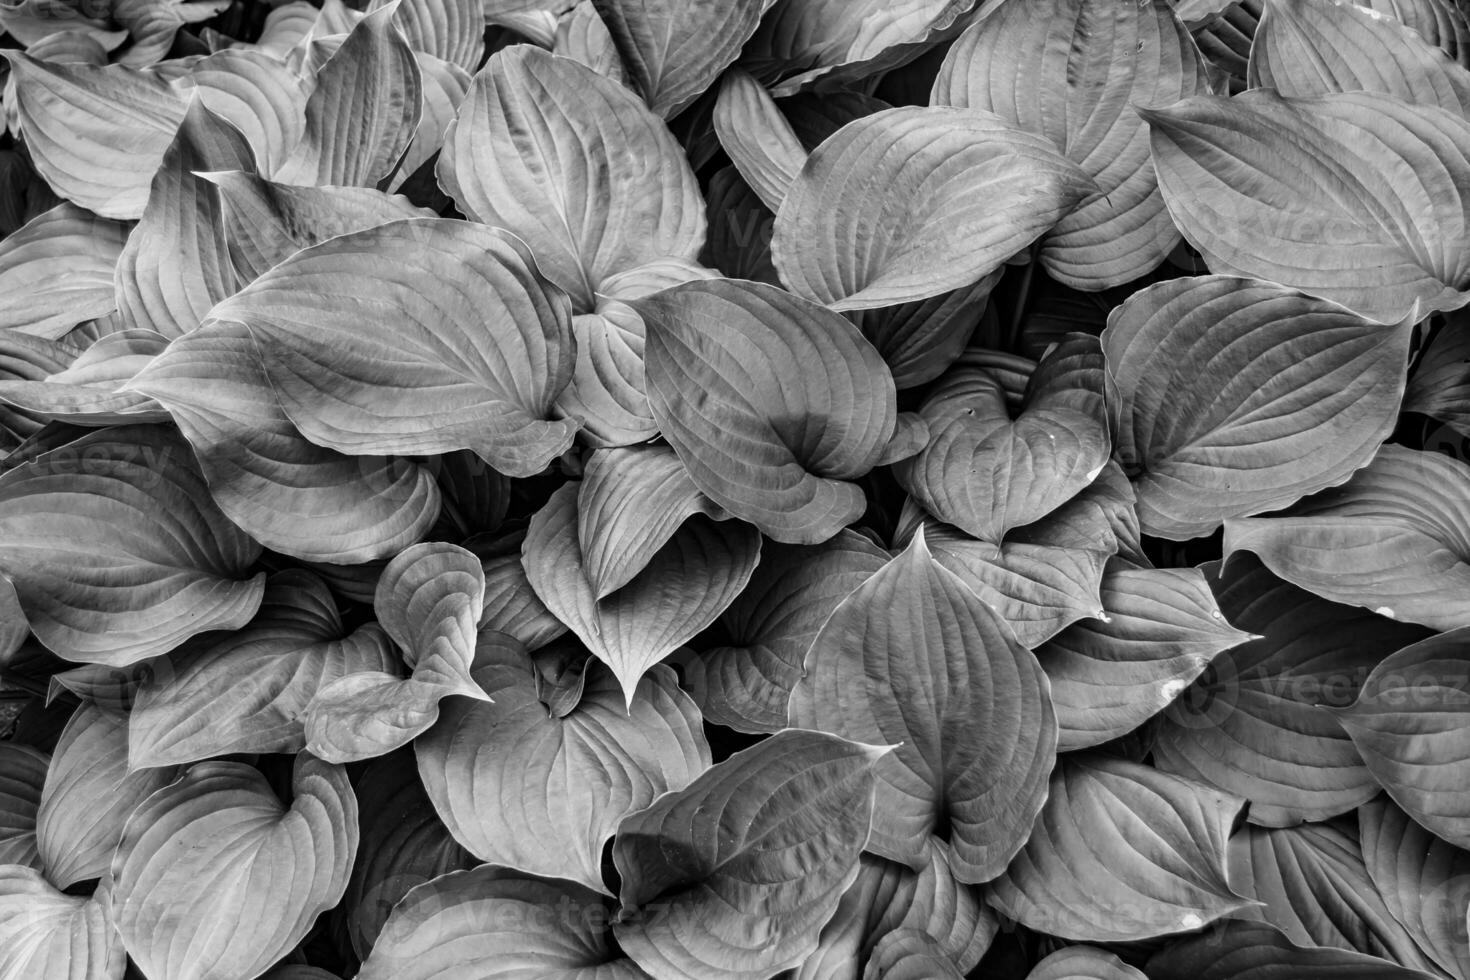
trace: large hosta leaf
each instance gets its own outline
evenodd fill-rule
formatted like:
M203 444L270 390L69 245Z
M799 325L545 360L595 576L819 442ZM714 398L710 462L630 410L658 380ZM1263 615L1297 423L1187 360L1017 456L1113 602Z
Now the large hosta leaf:
M212 501L187 444L161 426L129 426L102 430L32 459L0 476L0 571L10 578L36 636L54 652L71 660L119 665L162 653L201 631L243 627L260 603L265 575L246 576L261 548L227 520Z
M754 31L766 6L765 0L697 0L693 3L676 0L594 0L594 5L614 38L628 74L655 113L670 119L702 93L729 63L739 55L742 45Z
M1133 479L1142 526L1149 534L1179 540L1212 533L1225 519L1280 509L1317 490L1341 483L1370 460L1396 424L1413 326L1410 320L1388 325L1364 319L1335 304L1272 283L1224 276L1175 279L1137 292L1111 313L1102 341L1116 397L1110 406L1118 421L1117 453Z
M1257 90L1233 99L1198 95L1166 108L1141 110L1151 125L1154 164L1173 219L1215 273L1257 276L1326 297L1379 320L1399 320L1417 303L1430 308L1458 307L1463 302L1459 291L1470 284L1470 200L1458 175L1470 171L1470 121L1436 106L1415 106L1386 95L1359 92L1288 101L1268 90Z
M1193 930L1251 904L1230 890L1224 865L1226 840L1242 807L1240 800L1200 784L1129 762L1102 756L1084 760L1070 756L1060 762L1031 838L1003 876L988 886L988 901L1005 915L1033 929L1065 938L1087 941L1129 941Z
M551 403L570 378L574 354L567 297L541 279L525 246L502 231L463 221L411 218L329 240L297 253L212 311L213 318L238 320L250 328L284 411L310 441L352 455L439 453L468 448L510 476L530 476L571 445L574 424L550 419Z
M29 746L7 741L0 749L0 865L21 865L39 869L40 862L36 836L36 819L48 767L47 755Z
M543 603L585 643L590 651L613 670L631 706L639 677L711 623L745 587L760 558L761 536L748 525L732 521L718 524L702 516L690 518L655 552L642 571L621 588L600 599L584 568L587 563L578 535L580 486L571 483L557 490L532 520L521 553L528 580Z
M380 456L350 456L308 442L285 415L261 363L255 342L244 323L213 319L191 333L176 340L129 382L126 389L146 394L164 405L193 449L212 496L225 515L261 543L281 553L309 560L354 563L386 557L421 538L436 520L442 499L430 472L406 459Z
M260 772L239 762L205 762L192 767L180 780L150 796L129 818L113 867L117 927L132 958L148 977L160 980L203 980L215 977L256 977L303 938L318 914L340 900L358 844L358 806L345 770L304 754L295 763L291 804L285 807Z
M819 931L835 911L843 892L855 879L874 808L875 768L890 750L815 732L791 730L777 734L707 770L684 789L661 796L651 807L624 819L613 842L613 859L622 878L623 915L613 929L622 949L658 980L680 980L689 977L765 978L799 963L816 948Z
M839 310L872 308L924 299L977 282L1044 233L1095 188L1091 179L1043 138L1017 129L992 113L974 109L905 107L880 111L846 125L814 150L780 206L770 247L782 280L796 293Z
M115 306L113 275L129 231L125 225L99 217L68 202L35 217L0 243L0 328L18 330L52 339L59 338L83 321L110 313Z
M1374 796L1378 789L1343 729L1321 705L1346 707L1384 653L1425 637L1427 630L1320 599L1284 582L1249 556L1238 556L1223 566L1205 566L1220 607L1229 623L1258 637L1215 657L1206 673L1165 712L1154 749L1156 765L1165 770L1205 781L1251 801L1250 820L1268 826L1288 826L1306 820L1322 820L1350 810Z
M1045 676L1033 655L1019 645L994 612L930 554L921 532L907 550L862 584L838 606L814 640L805 660L805 674L792 690L788 713L793 726L829 731L860 740L900 744L877 768L878 789L870 851L920 868L928 834L948 831L956 877L975 884L997 876L1021 847L1046 796L1046 779L1056 752L1056 724Z
M109 886L103 884L91 898L63 894L46 881L37 871L14 865L0 865L0 975L17 978L45 978L49 980L123 980L128 957L115 927Z
M490 865L453 873L416 887L394 908L357 980L520 980L532 976L549 980L639 980L648 976L615 947L609 925L617 911L604 897L575 883L548 881L514 875Z
M1107 617L1076 622L1036 650L1037 659L1048 676L1060 731L1058 749L1072 750L1095 746L1131 731L1166 707L1198 677L1216 655L1251 638L1225 620L1203 574L1195 569L1150 569L1116 561L1109 564L1102 581L1102 605Z
M128 720L127 754L132 768L183 764L235 753L293 753L305 748L304 713L316 690L344 675L364 671L392 671L399 660L395 649L377 623L367 623L349 632L344 627L334 601L322 580L308 572L295 568L270 577L261 607L249 626L207 644L200 642L177 652L166 670L157 670L141 685Z
M1297 980L1429 980L1434 975L1406 968L1374 956L1330 948L1296 946L1279 930L1268 924L1244 921L1228 921L1167 948L1151 957L1146 966L1149 980L1276 980L1285 976Z
M514 647L489 663L478 660L474 676L494 704L457 700L446 706L439 723L414 744L424 785L454 837L480 860L530 874L569 879L597 891L608 891L601 874L602 849L623 817L647 806L661 793L681 789L711 763L696 707L679 688L671 668L656 666L639 680L630 704L612 673L593 661L577 702L570 711L552 710L538 696L538 666Z
M664 255L693 260L704 240L705 219L697 182L680 148L662 121L625 87L569 59L556 57L527 44L497 52L475 78L458 116L447 133L437 173L446 190L470 218L509 229L529 243L545 276L572 295L579 312L590 312L601 281Z
M929 513L981 540L999 544L1010 530L1041 520L1091 484L1108 461L1111 443L1103 394L1105 372L1103 356L1096 338L1079 335L1061 342L1034 370L1025 390L1023 408L1013 416L1002 381L984 368L962 366L951 371L931 389L920 411L931 433L923 452L895 469L900 483Z
M647 388L655 419L701 491L734 516L752 523L777 542L813 544L827 539L862 515L867 503L861 489L851 482L876 466L897 424L896 388L879 354L846 319L775 287L746 281L717 280L690 283L658 293L635 304L647 325Z
M1336 713L1374 778L1415 821L1456 846L1470 850L1470 807L1466 807L1463 789L1470 776L1470 700L1470 626L1430 637L1394 653L1375 667L1362 686L1356 702Z
M1357 472L1347 484L1306 498L1280 516L1227 521L1223 548L1227 556L1239 551L1254 552L1268 568L1286 580L1332 601L1371 608L1380 614L1444 630L1470 624L1470 464L1436 453L1386 444L1368 466Z
M1044 136L1096 182L1097 188L1045 235L1039 260L1055 280L1080 289L1099 290L1134 280L1160 264L1179 240L1159 191L1149 152L1148 128L1132 107L1163 105L1207 90L1204 65L1188 32L1165 0L1117 4L1107 0L1048 0L1044 3L1007 0L982 7L982 15L952 46L935 82L931 103L989 110L1024 130Z
M168 768L128 773L128 717L87 702L70 718L51 759L37 817L37 843L47 878L62 890L82 881L106 875L129 815L148 795L172 782L179 772Z

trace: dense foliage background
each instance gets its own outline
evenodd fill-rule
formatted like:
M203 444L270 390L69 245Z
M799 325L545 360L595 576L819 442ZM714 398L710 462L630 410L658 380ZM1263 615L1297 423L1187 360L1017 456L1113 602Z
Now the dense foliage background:
M982 977L1056 979L1470 978L1470 75L1470 10L1458 0L428 0L263 4L210 0L0 0L0 452L0 681L15 718L0 748L0 980L536 980Z

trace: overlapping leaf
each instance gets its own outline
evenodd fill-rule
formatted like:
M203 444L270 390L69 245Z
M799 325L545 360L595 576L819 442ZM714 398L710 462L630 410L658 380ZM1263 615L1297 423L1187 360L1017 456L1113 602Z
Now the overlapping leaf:
M1402 410L1421 413L1442 421L1461 434L1470 437L1470 330L1458 329L1443 329L1431 339L1409 381Z
M1142 528L1152 535L1180 540L1210 534L1226 519L1281 509L1318 490L1341 483L1369 461L1396 424L1413 327L1412 320L1381 325L1334 304L1262 281L1223 276L1174 279L1135 293L1111 314L1102 341L1116 397L1109 406L1117 421L1117 453L1133 478Z
M1429 980L1433 975L1393 964L1377 957L1330 948L1296 946L1279 930L1267 924L1243 921L1227 921L1210 930L1189 938L1158 953L1149 959L1146 967L1149 980L1270 980L1288 975L1295 980Z
M99 217L75 205L64 203L34 218L0 242L0 328L18 330L52 339L60 338L80 322L112 312L115 302L112 286L115 268L129 232L125 225Z
M1000 269L971 285L921 301L883 308L851 311L847 314L879 351L893 374L895 386L900 390L917 387L937 379L960 358L987 309L991 294L1002 276Z
M485 3L481 0L400 0L394 11L393 22L414 50L454 64L471 73L480 66L484 51ZM376 10L390 5L393 0L372 0L367 9Z
M0 865L19 865L37 869L41 868L36 837L36 818L48 767L48 757L34 748L7 741L0 749Z
M506 634L533 652L566 633L568 628L549 611L537 595L528 578L518 550L509 554L499 555L485 561L482 566L486 580L485 602L478 623L480 630Z
M742 177L769 210L778 211L789 187L795 181L807 159L807 152L772 97L761 83L742 69L736 68L727 72L722 82L714 109L712 121L721 143Z
M192 89L211 112L223 118L244 136L263 172L273 173L282 167L301 142L306 129L306 104L316 85L315 77L304 79L278 56L262 50L254 51L234 46L217 52L193 64L187 76L177 80L180 90Z
M1146 980L1145 974L1125 963L1115 955L1095 947L1084 945L1071 945L1063 948L1040 960L1027 976L1027 980Z
M123 980L128 957L115 927L109 886L104 885L91 897L69 896L54 888L37 871L15 865L0 865L0 974L17 977L44 977L56 980Z
M164 336L150 330L135 329L106 334L90 346L63 370L47 375L44 381L12 380L0 381L0 400L41 417L89 426L146 422L168 421L169 415L158 402L138 392L119 390L167 346Z
M1444 50L1462 65L1470 66L1470 16L1453 0L1352 0L1358 5L1399 21L1415 31L1428 41Z

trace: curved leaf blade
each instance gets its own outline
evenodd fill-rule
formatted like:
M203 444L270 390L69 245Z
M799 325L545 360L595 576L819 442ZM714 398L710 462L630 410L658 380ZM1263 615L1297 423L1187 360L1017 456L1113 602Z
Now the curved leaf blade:
M49 339L59 339L79 323L111 313L115 306L113 283L115 270L129 233L125 225L98 216L67 202L36 216L0 241L0 328L20 331Z
M107 884L90 898L65 895L46 882L37 871L11 864L0 867L0 973L9 976L44 977L57 980L123 980L128 956L114 926L113 909Z

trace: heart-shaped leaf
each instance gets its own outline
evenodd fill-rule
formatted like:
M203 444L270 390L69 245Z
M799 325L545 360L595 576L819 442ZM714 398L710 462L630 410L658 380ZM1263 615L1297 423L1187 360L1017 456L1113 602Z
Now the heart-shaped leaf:
M928 834L947 828L956 878L973 884L996 877L1021 847L1046 796L1046 779L1056 753L1056 722L1045 676L1033 655L1019 645L991 608L931 556L921 531L906 550L847 596L821 628L805 658L805 674L792 690L788 713L792 726L829 731L859 740L901 743L876 769L878 788L870 852L921 868Z
M613 860L622 878L622 915L614 927L619 946L657 980L680 980L688 976L766 977L798 964L817 947L817 935L858 873L858 861L874 810L875 767L890 750L815 732L783 731L711 767L683 789L662 795L653 805L624 819L613 842Z
M587 565L577 533L579 486L570 483L556 491L532 519L521 553L527 577L544 605L582 640L596 657L609 666L621 684L630 706L638 680L644 673L714 621L744 588L760 559L761 537L750 525L731 521L718 524L700 515L685 521L630 582L601 600L583 569Z
M549 419L552 402L571 376L574 353L567 297L542 281L525 246L502 231L460 220L409 219L338 237L297 253L212 310L212 318L237 320L250 327L271 382L287 415L310 441L351 455L428 454L468 448L509 476L530 476L570 446L574 425ZM446 280L459 285L453 292L438 288Z
M10 742L0 745L0 865L19 865L41 870L41 865L36 836L37 813L48 768L47 756L34 748Z
M697 183L686 159L664 123L624 86L574 62L525 44L496 53L479 73L447 134L437 171L442 185L468 217L512 231L529 245L546 277L572 295L578 312L591 312L602 280L665 255L693 260L704 240L705 218Z
M1166 948L1149 959L1145 969L1150 980L1270 980L1288 975L1295 980L1429 980L1433 975L1405 968L1376 957L1330 948L1296 946L1279 930L1269 924L1236 920L1220 923L1214 928Z
M1396 425L1414 319L1386 325L1362 318L1336 304L1263 281L1221 276L1176 279L1138 291L1111 313L1102 341L1113 386L1118 455L1133 479L1143 529L1152 535L1179 540L1210 534L1226 519L1280 509L1313 492L1342 482L1368 462Z
M1374 796L1378 789L1343 729L1321 705L1346 707L1384 653L1427 636L1427 630L1320 599L1285 583L1249 556L1238 556L1224 566L1206 565L1205 570L1227 622L1257 637L1218 655L1200 678L1164 712L1153 750L1158 768L1212 784L1251 801L1250 821L1276 827L1323 820L1348 811Z
M15 977L44 977L53 980L123 980L128 955L115 928L109 886L103 883L92 897L69 896L56 889L35 870L14 865L0 865L0 975Z
M1196 929L1252 904L1230 890L1225 869L1225 842L1242 808L1241 800L1203 785L1117 758L1068 756L1059 761L1046 801L1029 840L1004 875L987 886L987 900L1001 913L1030 928L1064 938L1092 942L1132 941Z
M76 661L121 665L168 651L193 635L212 629L234 629L246 624L262 600L265 574L246 577L261 548L227 520L213 503L187 444L163 427L141 425L104 429L39 456L0 475L0 571L10 578L35 635L55 653Z
M636 303L647 325L647 388L655 420L701 491L732 515L755 525L772 540L815 545L860 517L867 504L860 488L851 482L876 466L897 424L896 389L880 356L847 319L772 286L732 279L687 283Z
M206 762L193 766L181 779L151 795L129 817L112 869L117 926L130 955L147 976L161 980L197 980L219 976L257 976L302 940L318 914L336 904L344 890L358 843L358 805L344 769L301 754L294 767L291 805L283 805L260 772L239 762Z
M630 704L612 672L594 664L576 706L558 717L539 699L536 667L521 651L512 648L492 662L477 665L474 677L495 703L489 705L458 700L446 706L438 724L415 743L422 781L441 816L457 840L480 860L530 874L567 879L603 893L602 850L624 816L647 807L662 793L681 789L711 764L697 708L681 690L671 669L656 666L639 680Z
M1280 516L1226 521L1224 543L1226 557L1240 551L1254 552L1266 566L1282 578L1332 601L1374 609L1379 614L1444 630L1470 624L1470 465L1442 454L1387 445L1343 486L1306 498Z
M812 153L780 206L770 247L782 280L797 294L839 310L864 309L920 300L978 282L1040 236L1095 188L1091 179L1044 139L1013 127L992 113L973 109L904 107L881 111L847 124ZM883 216L903 215L901 222Z
M1464 230L1470 226L1470 196L1462 194L1452 175L1470 169L1470 121L1436 106L1415 106L1386 95L1357 92L1290 101L1263 89L1232 99L1199 94L1167 108L1140 110L1152 127L1152 153L1161 188L1175 223L1216 273L1258 276L1332 300L1379 320L1396 321L1415 307L1454 308L1464 303L1459 291L1470 284L1470 250Z
M110 313L115 307L113 275L129 231L125 225L99 217L68 202L35 217L0 242L0 327L56 340L83 321Z
M1148 128L1132 107L1168 104L1208 89L1204 66L1191 37L1166 0L1117 4L1104 0L1049 0L1044 4L1007 0L983 6L978 20L951 46L934 84L930 103L991 111L1021 129L1045 137L1096 182L1097 188L1047 233L1038 256L1051 277L1078 289L1099 290L1129 282L1158 267L1179 239L1165 207L1149 155Z

